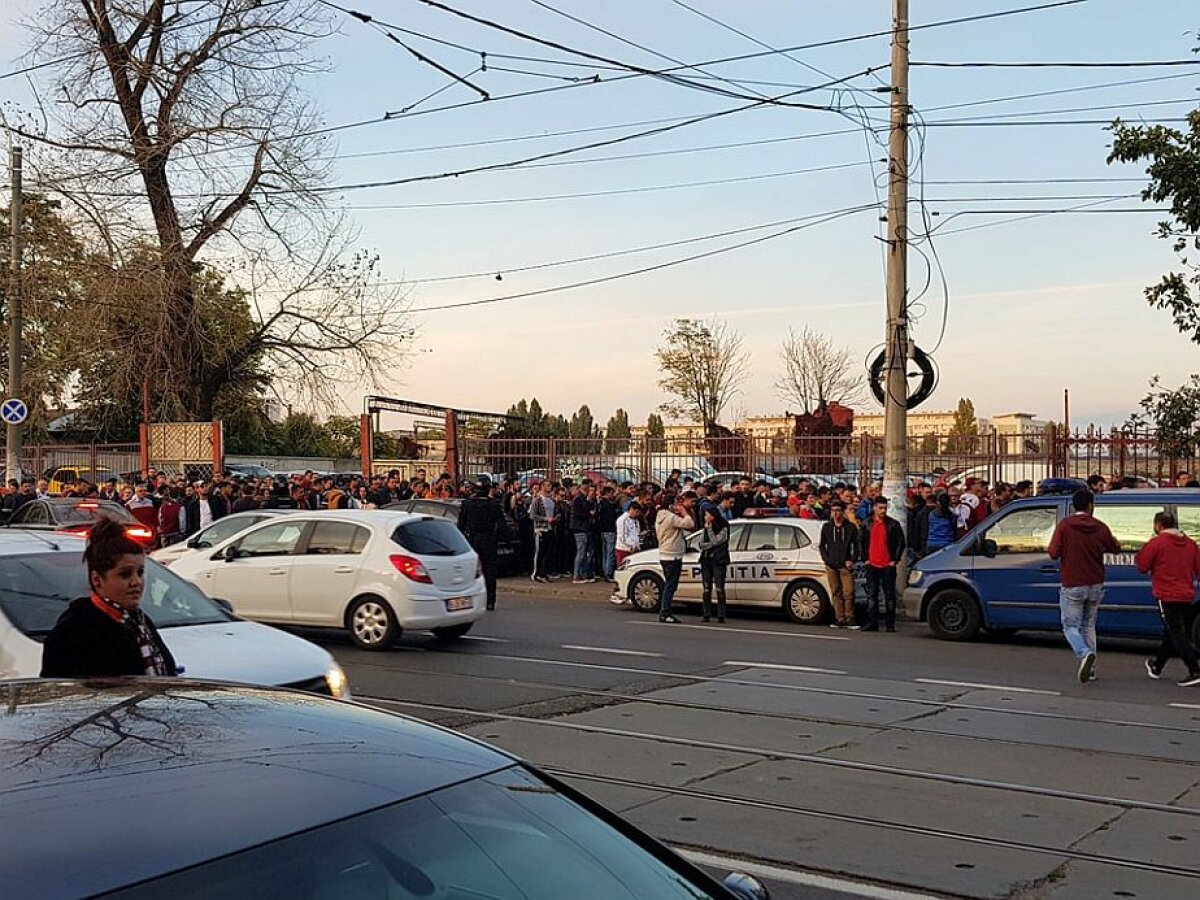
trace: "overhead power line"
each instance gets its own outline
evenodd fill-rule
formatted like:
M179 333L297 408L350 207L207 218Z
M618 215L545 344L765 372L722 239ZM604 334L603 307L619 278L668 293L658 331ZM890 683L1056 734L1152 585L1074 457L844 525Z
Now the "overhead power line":
M1132 68L1194 66L1200 65L1200 59L1183 59L1177 60L1143 61L1050 61L1028 62L1004 61L991 62L975 61L914 61L909 64L914 67L967 68Z
M873 205L847 209L835 212L819 219L723 247L635 269L561 285L470 301L463 301L412 308L411 313L419 313L475 307L552 294L615 281L674 267L703 259L709 258L770 241L825 223L877 207Z

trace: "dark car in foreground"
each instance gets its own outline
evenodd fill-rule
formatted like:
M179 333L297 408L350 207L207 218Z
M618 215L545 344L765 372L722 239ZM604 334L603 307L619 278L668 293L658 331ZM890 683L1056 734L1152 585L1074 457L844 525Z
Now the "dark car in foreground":
M0 834L0 896L31 900L99 895L138 900L145 898L437 898L441 900L626 900L766 897L763 887L744 875L729 876L729 888L567 786L497 750L436 726L359 705L329 701L295 692L173 679L115 679L84 682L41 680L0 683Z
M113 519L124 524L127 535L146 548L152 547L155 540L155 531L137 520L125 507L115 501L78 498L49 497L29 501L9 517L7 523L8 527L50 532L55 532L86 537L94 526L103 518Z
M522 569L522 546L517 525L505 512L505 527L500 536L497 547L499 573L504 576L518 574ZM410 499L386 504L381 508L388 509L395 509L423 515L431 515L449 519L457 524L461 500Z

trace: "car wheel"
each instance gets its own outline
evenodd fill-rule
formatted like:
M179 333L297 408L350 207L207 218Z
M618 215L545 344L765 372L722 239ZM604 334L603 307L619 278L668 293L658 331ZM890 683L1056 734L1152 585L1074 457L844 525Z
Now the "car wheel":
M628 590L629 598L634 608L644 613L654 613L659 610L663 584L661 579L653 573L645 572L637 575L631 580Z
M827 617L831 609L830 602L824 588L814 581L801 581L790 585L784 593L783 604L784 610L791 621L801 624L818 624Z
M365 650L385 650L393 644L401 630L389 605L382 599L376 596L364 596L356 599L349 608L346 617L346 622L352 639L356 645Z
M464 623L457 625L440 627L431 629L433 634L438 640L449 641L460 639L470 631L474 623Z
M963 641L973 639L978 633L982 625L982 614L978 603L974 597L962 590L950 589L940 592L931 600L927 612L930 629L936 637L945 640Z

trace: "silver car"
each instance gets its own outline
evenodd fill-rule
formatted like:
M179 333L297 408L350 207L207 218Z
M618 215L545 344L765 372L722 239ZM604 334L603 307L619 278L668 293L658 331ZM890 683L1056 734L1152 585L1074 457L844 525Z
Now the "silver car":
M823 522L786 517L739 519L730 523L730 562L726 578L727 601L730 605L781 608L793 622L815 625L825 620L830 613L829 588L817 546ZM645 612L657 612L663 584L663 578L657 548L630 555L615 572L616 588L615 598L628 599L636 609ZM697 602L701 600L702 584L698 545L700 533L696 532L688 537L681 579L675 598L676 602Z

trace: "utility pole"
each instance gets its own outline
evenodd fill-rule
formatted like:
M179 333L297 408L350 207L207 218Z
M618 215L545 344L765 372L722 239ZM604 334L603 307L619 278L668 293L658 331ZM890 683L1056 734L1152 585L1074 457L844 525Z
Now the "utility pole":
M8 294L8 371L7 394L9 398L21 398L22 391L23 315L23 304L21 294L21 240L23 203L22 168L22 150L18 145L11 149L10 270L10 282ZM21 480L22 434L23 424L6 424L6 456L7 478Z
M907 463L907 367L909 351L907 309L908 171L909 63L908 0L893 0L892 81L888 166L889 174L887 225L887 322L885 350L885 446L883 495L888 498L892 515L904 528L907 517L905 512Z

